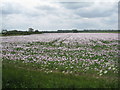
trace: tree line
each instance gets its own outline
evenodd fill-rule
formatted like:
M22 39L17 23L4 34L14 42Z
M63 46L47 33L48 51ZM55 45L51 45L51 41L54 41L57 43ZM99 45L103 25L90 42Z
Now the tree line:
M106 33L109 32L116 32L116 33L120 32L120 30L79 30L75 29L71 30L64 30L50 31L43 31L35 30L31 28L29 28L28 31L23 31L13 30L7 31L6 29L2 30L1 34L4 36L13 35L26 35L35 34L48 33L93 33L106 32Z
M1 35L2 33L2 36L17 35L24 35L37 34L41 34L41 32L37 30L33 31L35 30L31 28L30 27L28 31L21 31L15 30L7 31L6 29L2 30Z

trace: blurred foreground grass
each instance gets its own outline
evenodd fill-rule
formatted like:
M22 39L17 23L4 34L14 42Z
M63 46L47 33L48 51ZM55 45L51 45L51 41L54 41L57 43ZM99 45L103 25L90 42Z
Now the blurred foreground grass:
M64 74L60 72L56 72L46 73L42 71L35 69L32 64L30 65L28 65L24 63L16 62L12 61L4 60L2 65L3 65L2 75L3 73L2 81L3 79L2 84L3 88L118 88L118 79L115 77L110 77L112 78L105 76L98 76L90 75L86 73L87 74L74 75L76 74Z

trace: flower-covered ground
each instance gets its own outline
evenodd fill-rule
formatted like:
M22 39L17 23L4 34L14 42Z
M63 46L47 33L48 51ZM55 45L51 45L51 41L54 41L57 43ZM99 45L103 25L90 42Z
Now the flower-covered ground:
M24 69L32 72L31 70L35 71L39 71L36 73L42 73L42 72L48 76L52 74L59 73L66 76L67 75L73 75L70 77L77 77L78 79L84 76L89 79L90 77L94 78L99 79L98 81L96 80L92 80L98 82L100 82L95 87L117 87L118 85L117 80L119 67L118 62L118 51L119 53L118 46L119 46L118 42L119 42L117 33L51 33L47 34L20 36L14 36L2 37L2 43L1 41L2 47L3 68L3 73L4 75L4 70L6 70L7 66L9 66L8 71L11 66L10 65L16 66L14 68L17 70L16 68L20 69ZM3 77L5 80L3 80L4 87L7 87L11 86L10 84L7 86L8 82L6 80L4 76ZM87 86L86 82L85 84L81 85L73 86L75 87L89 87L89 85ZM105 81L109 81L105 83L108 85L102 85ZM63 85L65 86L57 86L60 87L67 87L67 85ZM61 78L57 81L58 84L61 79ZM81 83L80 82L76 80L77 83ZM94 87L94 83L91 87ZM8 72L6 71L5 75ZM103 81L99 81L101 79ZM48 86L44 86L42 87L46 87ZM112 83L113 85L109 84ZM50 87L54 87L54 84L53 86ZM32 77L35 78L37 77Z

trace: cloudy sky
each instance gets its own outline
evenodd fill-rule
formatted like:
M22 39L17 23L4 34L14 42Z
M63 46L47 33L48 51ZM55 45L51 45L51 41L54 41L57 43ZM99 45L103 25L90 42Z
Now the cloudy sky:
M102 0L79 0L75 1L71 0L2 0L2 2L0 6L2 13L2 18L0 18L2 22L2 29L6 29L11 30L15 29L20 30L28 30L29 27L40 30L49 30L68 29L118 29L118 0L105 0L101 2L100 1Z

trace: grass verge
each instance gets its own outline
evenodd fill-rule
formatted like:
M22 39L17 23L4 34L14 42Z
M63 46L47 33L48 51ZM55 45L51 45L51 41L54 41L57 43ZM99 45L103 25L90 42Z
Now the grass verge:
M103 78L105 77L99 77L89 76L88 74L82 75L66 74L64 74L60 72L56 72L46 73L42 71L31 69L33 68L27 69L23 67L25 67L24 63L20 68L19 65L21 63L16 63L12 62L8 63L7 61L3 61L3 66L2 75L3 73L2 81L3 79L2 84L3 88L118 88L118 84L117 80L113 79Z

